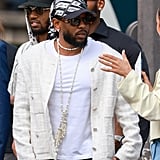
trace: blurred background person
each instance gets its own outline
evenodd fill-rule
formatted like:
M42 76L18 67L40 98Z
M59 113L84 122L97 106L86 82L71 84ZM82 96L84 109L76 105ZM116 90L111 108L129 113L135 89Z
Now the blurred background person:
M12 107L10 103L10 101L9 94L7 90L8 84L10 77L11 72L15 54L16 50L16 47L10 44L9 44L3 40L2 39L4 35L4 28L1 22L0 24L0 36L1 34L0 41L0 160L3 160L6 150L8 140L12 130ZM9 143L8 145L7 152L11 152L11 144Z
M18 66L19 61L19 57L30 47L40 42L48 39L48 35L50 23L49 16L50 7L52 0L45 0L47 1L41 0L29 0L17 7L24 9L26 24L29 40L21 45L18 49L16 56L12 73L8 89L10 93L11 97L11 102L13 105L14 99L14 95L16 84L16 69Z
M14 97L16 85L16 80L18 69L19 60L21 56L27 49L36 44L43 41L48 39L48 34L49 30L50 22L49 18L50 6L53 0L29 0L19 5L18 8L24 9L26 24L29 40L21 45L18 49L15 59L14 65L10 80L8 88L8 90L10 94L10 99L12 105L14 102ZM16 150L13 142L12 148L14 152L15 156L16 154Z

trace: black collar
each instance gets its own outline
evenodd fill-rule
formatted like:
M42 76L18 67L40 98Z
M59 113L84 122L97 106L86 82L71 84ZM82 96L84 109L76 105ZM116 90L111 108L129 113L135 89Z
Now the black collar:
M97 28L94 32L95 33L93 33L89 36L92 37L94 39L98 39L95 37L99 37L106 38L108 37L108 27L104 20L101 18L100 21L100 23Z

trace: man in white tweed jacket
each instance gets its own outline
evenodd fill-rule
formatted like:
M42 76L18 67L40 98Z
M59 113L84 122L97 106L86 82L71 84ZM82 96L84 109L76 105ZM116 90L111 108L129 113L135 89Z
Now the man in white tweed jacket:
M119 93L115 84L121 80L121 77L113 73L107 73L101 70L102 65L98 61L98 57L103 53L109 53L116 56L121 57L119 53L104 43L97 42L88 37L89 25L93 23L95 14L88 10L86 4L83 0L56 0L52 3L51 10L52 28L54 25L53 35L59 35L52 40L42 42L28 49L22 56L19 64L17 78L17 83L15 95L13 130L18 160L92 160L138 160L140 153L142 142L138 125L139 120L137 115ZM124 138L122 141L123 144L116 154L114 146L114 115L116 115L119 122L124 131Z

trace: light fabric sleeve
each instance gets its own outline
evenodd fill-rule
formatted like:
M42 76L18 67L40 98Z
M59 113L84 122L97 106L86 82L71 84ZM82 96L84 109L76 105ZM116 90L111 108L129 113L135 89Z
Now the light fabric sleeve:
M138 123L139 123L139 119L137 114L124 99L119 93L116 106L115 111L117 118L118 121L123 129L124 139L123 137L122 144L123 144L116 154L115 156L123 160L129 160L133 159L137 160L139 159L142 145L142 141L141 137L139 133L140 131Z
M9 94L13 96L15 95L15 91L17 78L17 70L18 66L21 56L30 46L30 42L25 42L27 43L22 44L18 49L16 54L13 67L9 83L8 88L8 92L11 93Z
M140 114L143 117L149 120L160 120L160 70L156 73L156 77L153 89L152 93L151 91L150 93L149 88L147 84L143 83L141 79L136 73L133 69L127 76L127 77L122 80L118 85L118 88L120 92L128 103L130 103L130 104L134 110Z
M30 114L29 104L29 100L27 88L28 83L26 83L30 80L26 79L26 76L24 75L29 74L29 70L25 62L26 60L26 59L22 61L22 64L20 60L19 65L17 72L17 83L16 87L15 98L13 118L13 136L15 140L15 144L17 153L17 156L19 160L36 160L31 143L31 132L30 134L31 129Z

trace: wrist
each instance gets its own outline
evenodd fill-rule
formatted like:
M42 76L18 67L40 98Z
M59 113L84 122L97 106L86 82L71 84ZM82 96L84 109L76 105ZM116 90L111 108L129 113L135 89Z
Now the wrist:
M124 73L124 77L128 77L127 76L132 70L132 68L130 68Z

